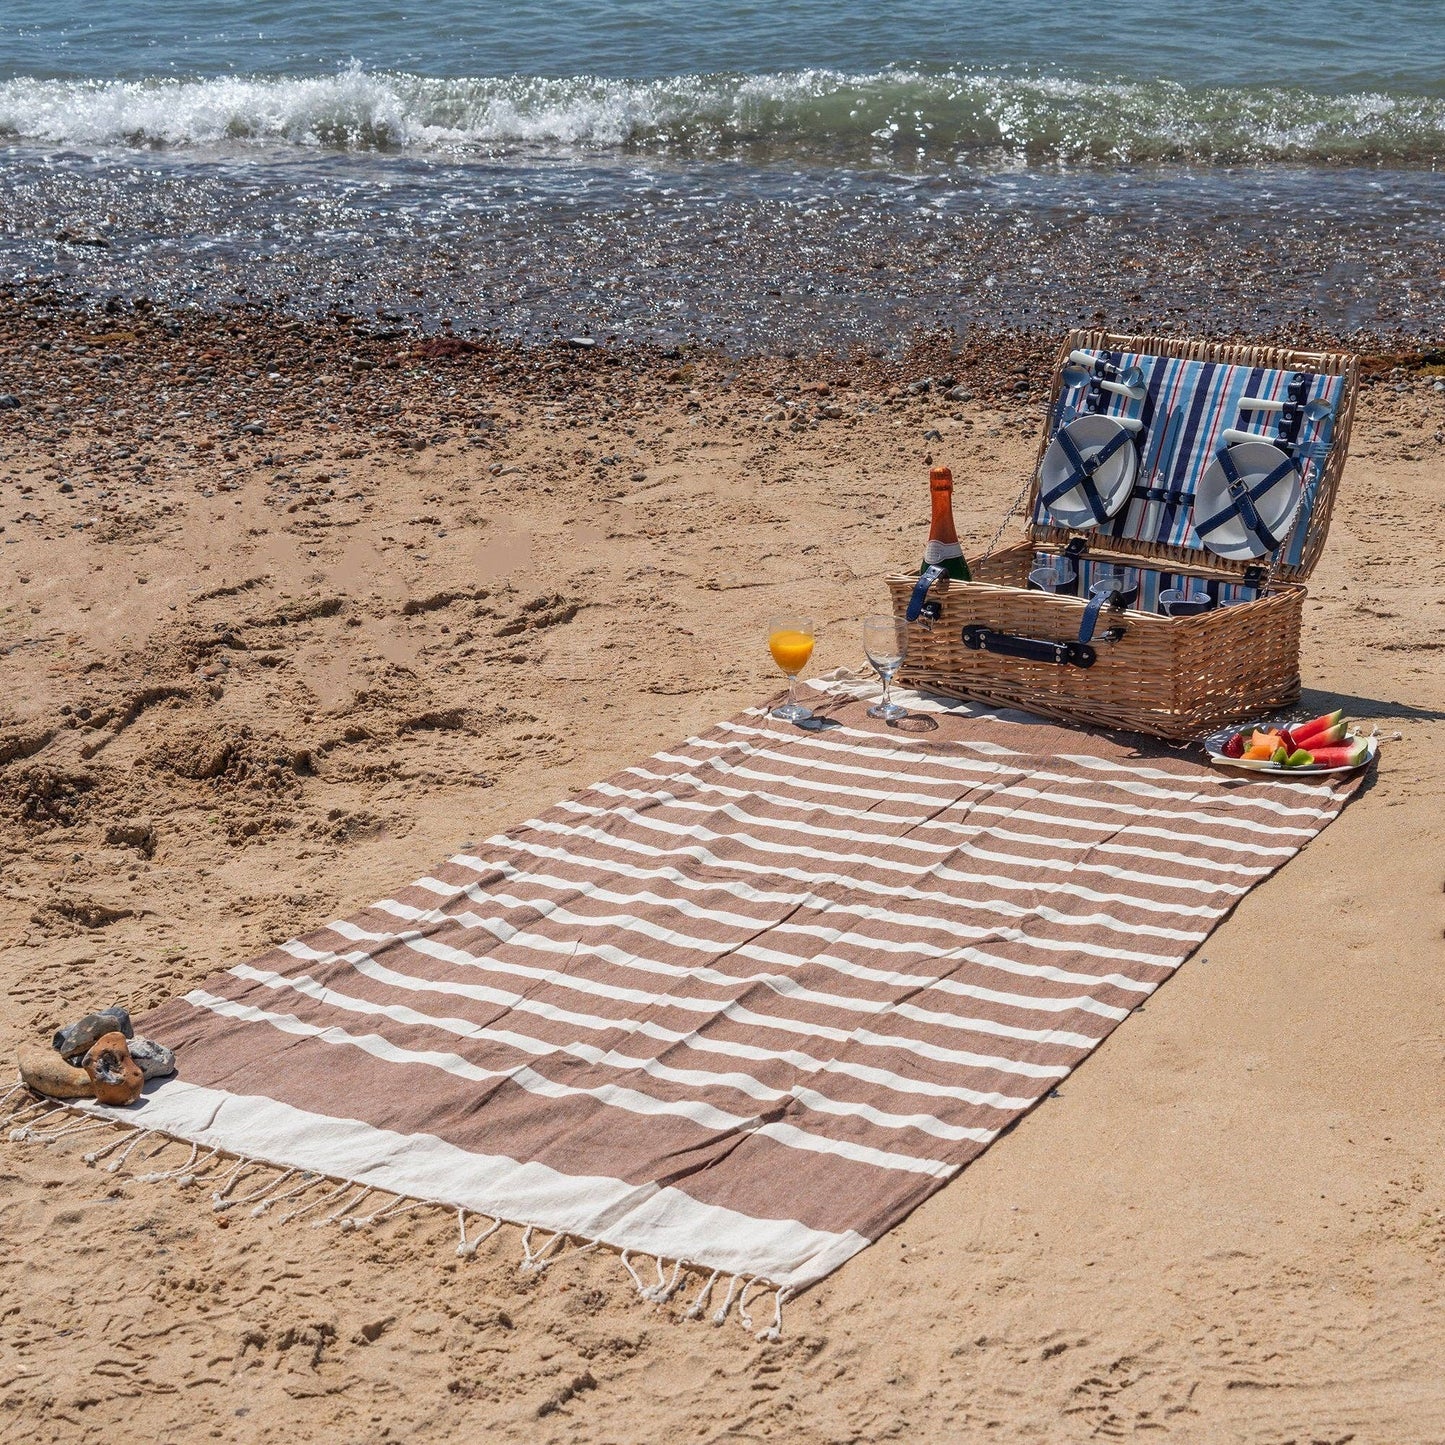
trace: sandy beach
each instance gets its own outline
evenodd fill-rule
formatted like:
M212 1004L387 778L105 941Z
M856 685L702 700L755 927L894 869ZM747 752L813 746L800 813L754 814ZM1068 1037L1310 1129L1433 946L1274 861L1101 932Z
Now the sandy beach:
M860 617L886 605L886 572L918 563L930 460L952 465L965 551L985 545L1031 467L1053 339L974 336L907 354L761 362L556 345L516 350L337 319L309 324L239 308L210 320L119 304L110 313L0 304L0 978L7 996L0 1053L100 1004L148 1009L273 942L352 910L441 857L776 689L762 634L769 612L802 605L820 618L816 668L860 665ZM603 1250L527 1278L514 1229L458 1260L454 1217L426 1209L353 1234L211 1211L203 1190L85 1167L81 1143L0 1147L0 1437L39 1442L131 1435L160 1440L868 1441L1165 1437L1193 1441L1427 1442L1445 1439L1441 1271L1445 1264L1445 894L1444 367L1387 356L1369 363L1345 482L1305 615L1303 711L1341 706L1386 736L1378 773L1332 827L1242 904L1168 985L1039 1109L880 1243L789 1305L778 1345L641 1303L616 1258Z

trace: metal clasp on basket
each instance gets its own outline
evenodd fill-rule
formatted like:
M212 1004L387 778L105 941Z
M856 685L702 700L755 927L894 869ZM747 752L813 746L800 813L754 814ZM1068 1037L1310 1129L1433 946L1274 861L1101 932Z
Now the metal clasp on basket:
M1119 621L1108 627L1102 632L1100 640L1106 643L1113 644L1119 642L1127 634L1128 628L1123 622ZM1116 590L1108 595L1106 605L1111 612L1122 614L1127 610L1128 600L1124 594Z
M904 615L908 622L919 622L925 631L931 631L933 623L942 616L942 604L936 601L927 600L929 591L945 574L943 566L935 564L925 567L913 589Z

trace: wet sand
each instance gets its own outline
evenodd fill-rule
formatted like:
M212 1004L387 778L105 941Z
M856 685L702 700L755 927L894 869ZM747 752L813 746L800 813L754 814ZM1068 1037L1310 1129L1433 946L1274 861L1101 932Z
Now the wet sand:
M0 1051L98 1004L148 1008L273 941L352 910L451 851L774 689L761 631L769 611L803 605L820 617L819 667L859 663L859 618L885 603L880 577L921 550L928 459L952 464L966 550L986 542L1030 467L1051 340L973 336L959 358L942 342L904 357L758 362L578 349L498 350L335 320L309 327L238 309L226 325L125 308L84 318L57 308L0 312L0 501L0 970L8 1000ZM423 1210L356 1234L212 1212L203 1190L156 1182L86 1168L83 1142L0 1147L0 1436L66 1442L125 1431L157 1439L630 1441L1087 1439L1154 1430L1185 1440L1430 1442L1445 1436L1439 1277L1445 1254L1442 900L1445 398L1435 366L1373 364L1335 522L1306 610L1304 710L1343 705L1391 735L1371 787L1301 856L1247 899L1195 958L1044 1106L879 1244L788 1307L780 1345L641 1303L615 1257L598 1252L527 1278L513 1229L458 1260L453 1217Z

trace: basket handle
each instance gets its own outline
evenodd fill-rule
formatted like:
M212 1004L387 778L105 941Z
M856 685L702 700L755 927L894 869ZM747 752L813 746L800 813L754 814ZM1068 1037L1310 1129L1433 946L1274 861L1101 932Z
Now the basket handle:
M962 641L969 650L985 650L995 654L1063 666L1092 667L1097 659L1096 651L1091 645L1076 641L1059 642L1022 636L999 631L980 625L972 624L962 628Z
M1077 639L1063 642L1022 636L971 623L962 628L961 638L966 648L1061 666L1092 667L1097 660L1097 652L1091 644L1100 613L1106 607L1114 611L1123 611L1125 604L1124 596L1117 590L1098 593L1090 599L1081 618ZM1105 630L1104 640L1115 643L1127 630L1120 624Z

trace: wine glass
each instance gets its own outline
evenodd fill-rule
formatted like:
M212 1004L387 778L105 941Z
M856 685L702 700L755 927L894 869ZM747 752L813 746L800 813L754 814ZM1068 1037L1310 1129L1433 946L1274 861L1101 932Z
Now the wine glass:
M1119 592L1126 606L1137 598L1140 576L1138 569L1110 564L1101 564L1093 572L1089 591L1091 596L1107 595L1112 592Z
M878 673L883 683L883 695L881 701L867 710L867 716L891 720L907 715L907 709L891 701L890 693L893 677L901 667L906 653L907 626L904 621L891 614L885 615L866 616L863 623L864 649L870 663Z
M787 702L772 710L771 717L796 723L812 718L812 710L798 702L796 694L796 678L809 660L814 646L815 630L813 619L804 615L786 613L772 616L767 622L768 644L773 660L789 679L789 696Z
M1048 557L1043 563L1028 572L1028 582L1040 590L1051 592L1062 592L1076 577L1076 569L1073 562L1065 556Z

